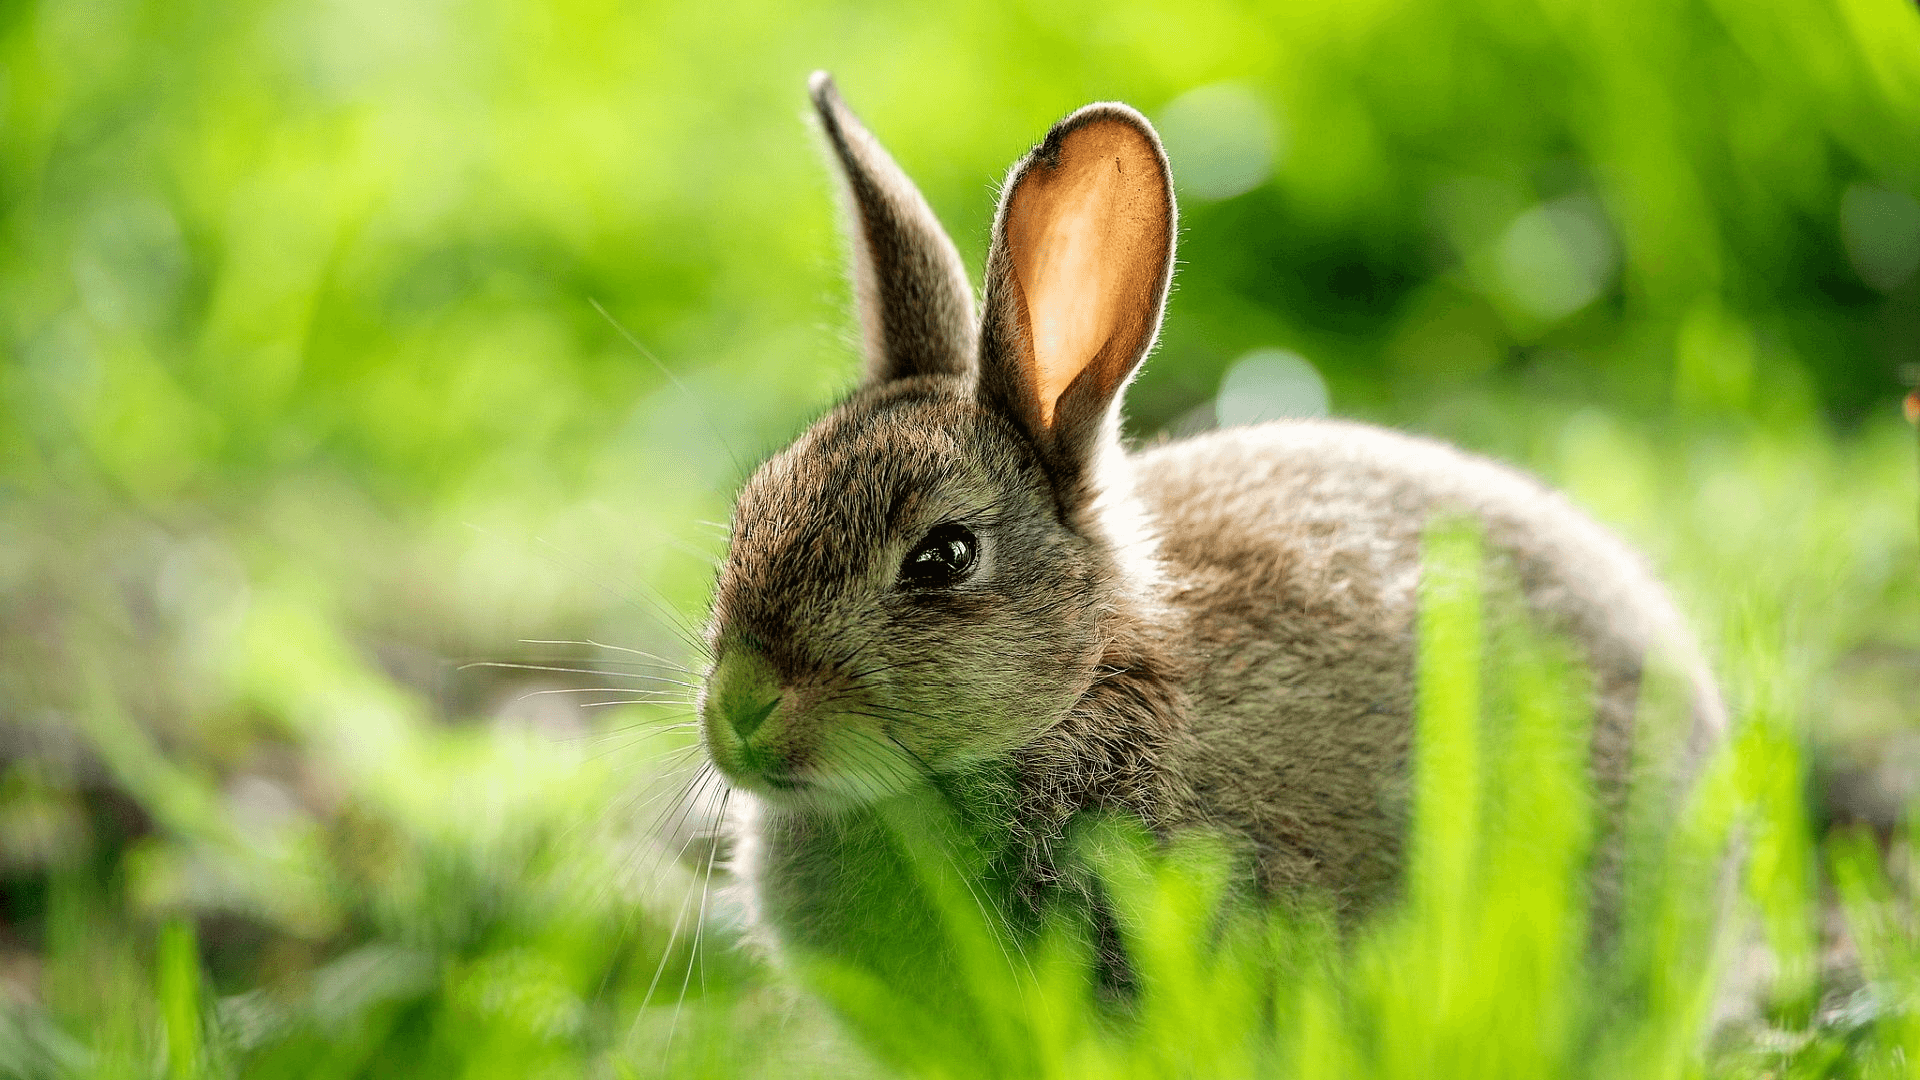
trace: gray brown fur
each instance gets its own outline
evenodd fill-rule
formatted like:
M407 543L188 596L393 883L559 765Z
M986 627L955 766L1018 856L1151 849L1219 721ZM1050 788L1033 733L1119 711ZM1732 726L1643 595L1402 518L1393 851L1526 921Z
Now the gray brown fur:
M1226 831L1252 853L1248 885L1265 893L1317 886L1359 910L1393 889L1405 830L1421 531L1437 512L1474 515L1535 616L1576 642L1595 679L1594 775L1606 805L1616 807L1628 781L1636 697L1649 653L1667 655L1696 685L1696 749L1720 737L1718 701L1669 600L1630 550L1557 494L1513 470L1437 443L1348 422L1291 422L1221 432L1125 454L1115 423L1122 387L1153 342L1169 270L1144 267L1152 310L1123 310L1137 337L1070 387L1050 430L1026 400L1033 359L1009 275L1005 215L1019 178L1087 117L1138 126L1165 167L1147 123L1125 107L1101 105L1066 120L1009 179L988 270L984 334L955 330L953 297L919 306L946 271L902 289L862 286L863 319L881 328L867 383L753 475L738 498L731 546L716 589L710 635L716 657L750 655L778 700L753 744L771 766L733 779L756 793L743 820L738 863L756 920L781 944L859 951L850 933L901 917L887 877L862 859L886 842L874 809L917 792L973 789L1006 904L1043 900L1064 877L1054 852L1075 818L1087 810L1127 811L1164 836L1189 825ZM857 266L909 273L959 265L930 211L821 80L814 94L861 213L911 217L856 228ZM980 541L974 574L940 595L902 594L894 578L908 549L937 523L968 521ZM710 690L703 704L709 744L732 729ZM979 360L949 371L944 356L979 342ZM1169 185L1163 258L1170 269L1173 213Z
M823 132L837 160L850 209L851 231L856 233L852 271L871 378L880 381L920 374L963 374L972 367L976 328L970 284L957 251L914 185L843 104L831 79L823 71L810 79L810 91Z

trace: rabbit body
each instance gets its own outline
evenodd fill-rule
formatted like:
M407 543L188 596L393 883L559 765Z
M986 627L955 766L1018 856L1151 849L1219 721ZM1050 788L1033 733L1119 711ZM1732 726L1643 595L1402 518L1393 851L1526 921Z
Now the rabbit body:
M1186 685L1188 708L1171 743L1166 768L1181 779L1182 819L1245 834L1258 846L1261 881L1269 890L1308 883L1356 900L1378 897L1395 883L1405 825L1412 720L1415 620L1423 526L1438 514L1462 514L1478 522L1495 562L1523 596L1527 619L1575 641L1592 679L1592 773L1602 803L1617 807L1632 767L1633 723L1646 657L1662 658L1690 679L1699 731L1679 735L1696 748L1717 738L1720 714L1678 614L1633 552L1558 494L1514 470L1436 442L1355 423L1304 420L1223 431L1150 450L1136 459L1141 497L1159 528L1170 605L1178 610L1192 662Z
M1357 912L1393 891L1401 866L1412 729L1414 630L1423 524L1439 512L1469 514L1481 524L1492 556L1516 578L1531 618L1578 641L1593 679L1593 772L1603 802L1624 796L1644 656L1662 650L1695 681L1694 752L1718 738L1719 710L1671 603L1630 550L1559 495L1518 472L1439 443L1353 422L1286 421L1210 433L1133 455L1139 514L1157 540L1158 588L1132 612L1116 597L1102 628L1104 677L1053 727L1006 755L1015 768L1003 801L989 803L1012 822L999 850L1002 901L1045 900L1062 875L1044 849L1088 810L1131 812L1166 833L1197 827L1244 842L1263 892L1312 887ZM819 814L757 805L742 820L737 870L747 879L756 917L781 939L826 948L860 937L881 964L914 956L938 935L904 917L900 898L918 888L880 817L853 812Z
M1499 583L1486 600L1493 618L1525 618L1570 640L1593 679L1592 777L1602 810L1614 817L1633 775L1635 702L1650 658L1670 663L1692 684L1694 729L1679 738L1697 751L1719 736L1719 706L1670 601L1629 549L1551 490L1513 470L1435 442L1355 423L1298 420L1216 432L1127 454L1117 437L1120 392L1153 341L1172 266L1173 206L1165 160L1147 122L1122 106L1092 106L1061 123L1015 171L1003 193L979 325L959 259L923 201L821 78L813 93L855 210L855 273L870 360L867 383L754 474L740 494L709 633L716 659L702 692L703 739L713 760L747 799L735 859L752 920L779 946L848 958L900 980L938 967L941 944L919 841L957 871L968 897L997 921L1029 922L1053 898L1091 894L1060 855L1076 819L1091 812L1129 814L1162 836L1195 826L1226 837L1243 856L1250 893L1319 889L1361 912L1394 890L1407 826L1417 598L1423 533L1438 514L1477 520Z

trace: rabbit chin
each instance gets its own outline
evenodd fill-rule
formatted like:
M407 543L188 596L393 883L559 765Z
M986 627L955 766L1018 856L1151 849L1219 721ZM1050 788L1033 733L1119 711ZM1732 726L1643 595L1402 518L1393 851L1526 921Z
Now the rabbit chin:
M848 812L903 794L924 785L929 779L910 755L884 740L854 729L837 729L820 738L804 766L778 771L771 770L733 779L734 784L749 791L766 805L789 811L831 815Z

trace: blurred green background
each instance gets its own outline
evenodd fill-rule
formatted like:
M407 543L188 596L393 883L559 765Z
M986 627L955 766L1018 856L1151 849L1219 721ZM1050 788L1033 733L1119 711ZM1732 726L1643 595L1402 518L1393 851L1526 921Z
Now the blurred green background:
M1183 199L1180 262L1161 346L1128 396L1129 433L1140 441L1263 416L1328 411L1437 434L1537 470L1642 546L1675 585L1742 709L1777 718L1815 761L1816 818L1890 819L1920 758L1920 588L1914 431L1900 419L1903 371L1920 358L1920 14L1904 0L1353 0L1319 3L730 3L16 0L0 3L0 1074L647 1075L706 998L733 994L708 1023L792 1036L703 1043L729 1069L832 1045L737 949L688 950L689 906L715 850L673 786L692 742L669 703L627 705L629 678L472 665L475 661L638 672L626 647L688 662L734 484L856 379L832 176L804 116L806 73L823 67L923 189L977 275L998 176L1055 118L1092 99L1125 99L1162 125ZM719 901L710 933L735 932Z

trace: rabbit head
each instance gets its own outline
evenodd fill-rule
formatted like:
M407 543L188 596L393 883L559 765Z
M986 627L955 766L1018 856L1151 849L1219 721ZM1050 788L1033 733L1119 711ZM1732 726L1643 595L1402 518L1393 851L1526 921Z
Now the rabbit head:
M814 76L811 95L845 185L866 367L863 385L749 478L737 501L708 631L714 661L699 702L704 743L729 780L779 806L823 810L860 805L999 758L1056 725L1099 675L1105 619L1153 602L1156 568L1151 534L1133 499L1117 422L1120 394L1157 335L1172 264L1175 211L1165 154L1147 121L1125 105L1093 104L1062 120L1010 173L996 214L979 323L959 255L917 190L842 102L825 74Z

